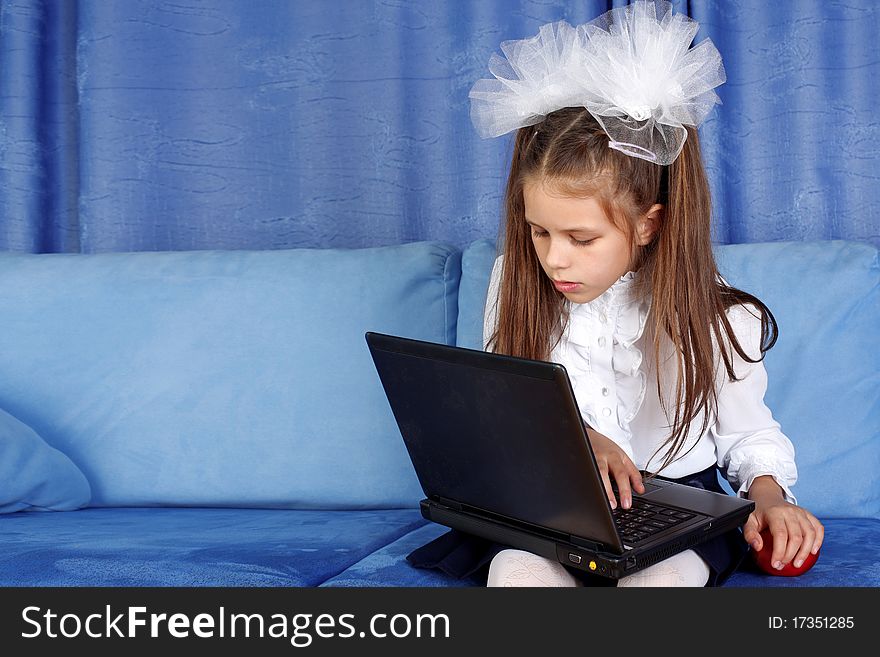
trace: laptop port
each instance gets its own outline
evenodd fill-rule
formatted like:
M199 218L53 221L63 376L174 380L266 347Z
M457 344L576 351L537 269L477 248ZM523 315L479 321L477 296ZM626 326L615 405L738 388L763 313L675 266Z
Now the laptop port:
M569 561L576 564L580 564L582 560L581 556L574 553L569 553L568 556Z

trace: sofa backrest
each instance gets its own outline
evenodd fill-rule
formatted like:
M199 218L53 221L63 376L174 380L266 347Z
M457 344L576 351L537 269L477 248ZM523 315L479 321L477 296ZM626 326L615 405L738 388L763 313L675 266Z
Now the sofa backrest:
M415 243L389 247L357 250L304 250L43 255L0 254L0 406L26 423L81 468L92 487L92 506L190 505L307 508L361 508L417 506L421 491L365 344L367 330L454 344L461 254L453 247L437 243Z
M801 505L824 517L880 517L880 385L880 345L877 338L880 325L880 268L877 249L867 244L838 241L719 245L714 250L722 276L732 285L759 297L770 309L779 324L779 340L764 358L770 384L764 400L795 446L799 478L793 490ZM494 241L482 240L470 244L463 254L457 345L481 349L483 312L489 276L496 254Z
M485 296L496 247L492 240L478 240L462 252L439 243L417 243L376 249L198 252L72 255L0 255L0 407L31 426L45 441L68 455L90 480L93 505L191 505L314 508L415 507L422 494L363 340L367 329L480 349ZM765 359L770 381L766 401L796 447L800 477L794 491L802 505L821 516L880 516L880 353L875 335L880 322L880 275L877 250L862 243L835 242L726 245L715 248L722 274L732 284L761 298L779 321L780 339Z

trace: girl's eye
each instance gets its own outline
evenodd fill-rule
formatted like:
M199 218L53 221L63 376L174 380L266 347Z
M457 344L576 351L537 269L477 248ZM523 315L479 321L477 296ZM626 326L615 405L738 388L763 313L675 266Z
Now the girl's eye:
M597 238L593 238L586 240L578 240L572 237L571 239L573 243L577 246L585 246L593 242ZM539 238L546 237L548 233L545 231L540 231L533 228L532 234L534 238Z

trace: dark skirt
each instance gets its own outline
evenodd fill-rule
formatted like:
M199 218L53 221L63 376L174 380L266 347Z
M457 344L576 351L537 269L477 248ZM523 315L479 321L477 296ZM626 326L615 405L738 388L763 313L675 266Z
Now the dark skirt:
M498 552L511 547L453 529L410 553L406 558L413 567L440 570L457 579L474 578L486 582L490 561ZM711 571L706 586L720 586L740 565L749 550L748 545L742 536L742 530L738 528L691 548L695 552L706 561ZM725 493L718 480L718 468L714 465L704 471L671 481L720 493ZM563 564L566 569L584 582L585 586L616 586L616 580L577 570Z

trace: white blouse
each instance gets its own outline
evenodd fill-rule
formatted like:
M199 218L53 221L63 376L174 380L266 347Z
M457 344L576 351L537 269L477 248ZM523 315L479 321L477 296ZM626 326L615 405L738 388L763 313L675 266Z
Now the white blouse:
M568 301L569 321L549 360L566 366L582 417L589 426L616 442L642 471L659 468L666 453L666 447L650 458L669 436L675 409L670 407L671 418L667 418L661 406L655 372L652 342L644 337L651 300L640 300L632 293L638 272L628 272L598 298L582 305ZM797 503L790 489L797 479L793 444L783 433L764 402L768 379L763 362L750 363L731 350L738 382L730 382L724 367L719 367L716 382L718 404L716 420L701 437L702 412L690 424L688 438L677 459L658 474L674 479L702 471L716 462L738 495L744 498L756 476L771 475L783 490L787 501ZM736 305L727 310L727 316L743 349L752 359L760 356L761 323L755 307ZM492 269L484 315L483 342L484 350L497 322L497 303L503 256L498 256ZM661 382L667 406L674 402L676 369L672 343L667 339L661 346Z

